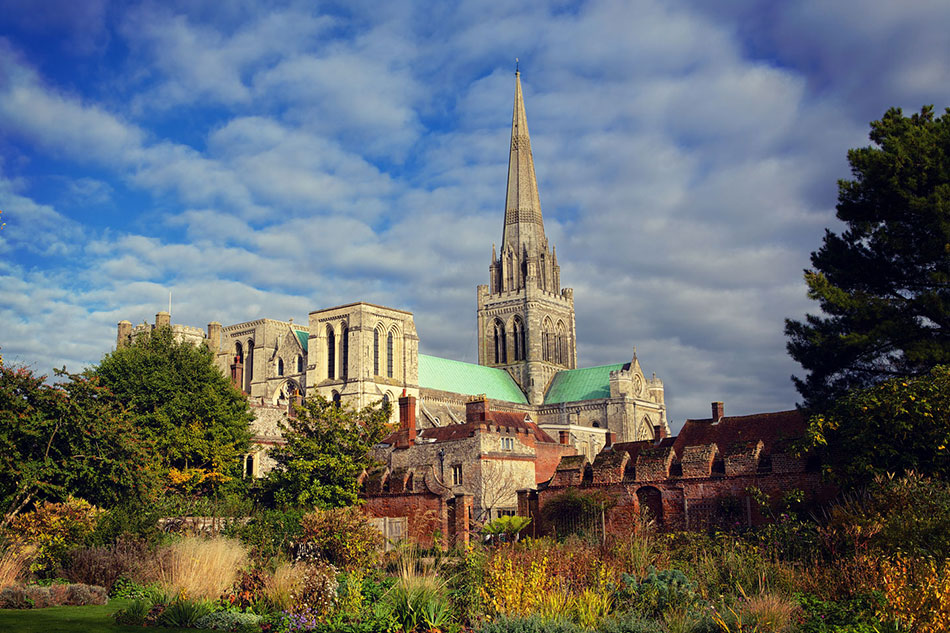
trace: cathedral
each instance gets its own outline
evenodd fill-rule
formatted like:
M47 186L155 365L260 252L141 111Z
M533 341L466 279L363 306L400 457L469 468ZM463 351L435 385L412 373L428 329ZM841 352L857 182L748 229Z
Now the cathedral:
M609 443L657 440L669 434L662 381L644 374L637 357L616 364L578 368L573 289L562 287L556 250L546 237L520 79L516 71L505 210L500 249L492 248L487 284L476 287L478 365L419 353L419 336L410 311L362 302L314 310L305 324L265 318L224 326L214 320L204 329L170 323L168 312L156 314L155 324L119 322L117 345L122 345L157 326L170 325L181 339L207 344L215 351L217 365L249 398L256 417L254 432L257 452L246 457L247 474L260 475L269 466L265 447L280 442L279 422L297 399L315 394L359 408L382 400L394 404L402 396L410 396L416 408L412 417L420 431L466 423L466 404L478 396L496 410L520 413L561 444L568 444L591 461Z

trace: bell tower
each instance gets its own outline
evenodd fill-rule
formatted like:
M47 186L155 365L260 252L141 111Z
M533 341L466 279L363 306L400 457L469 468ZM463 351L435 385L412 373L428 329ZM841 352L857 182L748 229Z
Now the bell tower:
M515 89L504 226L500 252L493 245L488 284L477 287L477 308L479 364L506 369L518 383L532 404L541 404L550 381L559 370L576 368L575 321L572 288L560 288L560 271L555 250L545 236L537 183L521 87L520 72L515 71Z

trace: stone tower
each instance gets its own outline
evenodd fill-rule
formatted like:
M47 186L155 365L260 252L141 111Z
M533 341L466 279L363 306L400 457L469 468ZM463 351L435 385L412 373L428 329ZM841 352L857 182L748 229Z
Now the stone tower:
M576 368L575 321L572 288L561 289L556 253L545 236L537 183L521 88L520 73L515 72L516 77L504 227L500 253L493 248L490 270L490 284L477 286L478 349L479 364L506 369L520 385L532 404L541 404L550 381L559 370Z

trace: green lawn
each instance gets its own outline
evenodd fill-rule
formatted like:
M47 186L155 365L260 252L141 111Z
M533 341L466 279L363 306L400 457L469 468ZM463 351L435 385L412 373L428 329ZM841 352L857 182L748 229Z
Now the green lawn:
M161 628L148 628L116 625L112 616L114 612L128 605L132 601L116 599L103 606L61 606L42 609L26 609L22 610L4 609L0 610L0 632L33 633L143 633L147 631L158 633L194 633L197 629Z

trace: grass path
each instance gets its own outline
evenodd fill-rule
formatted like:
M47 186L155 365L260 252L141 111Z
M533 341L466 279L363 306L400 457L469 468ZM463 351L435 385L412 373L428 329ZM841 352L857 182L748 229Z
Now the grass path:
M25 609L21 610L7 609L0 610L0 632L5 633L142 633L144 631L153 631L157 633L195 633L199 629L159 628L148 628L116 625L112 616L114 612L130 604L131 600L117 600L110 600L109 604L100 606L60 606L41 609Z

